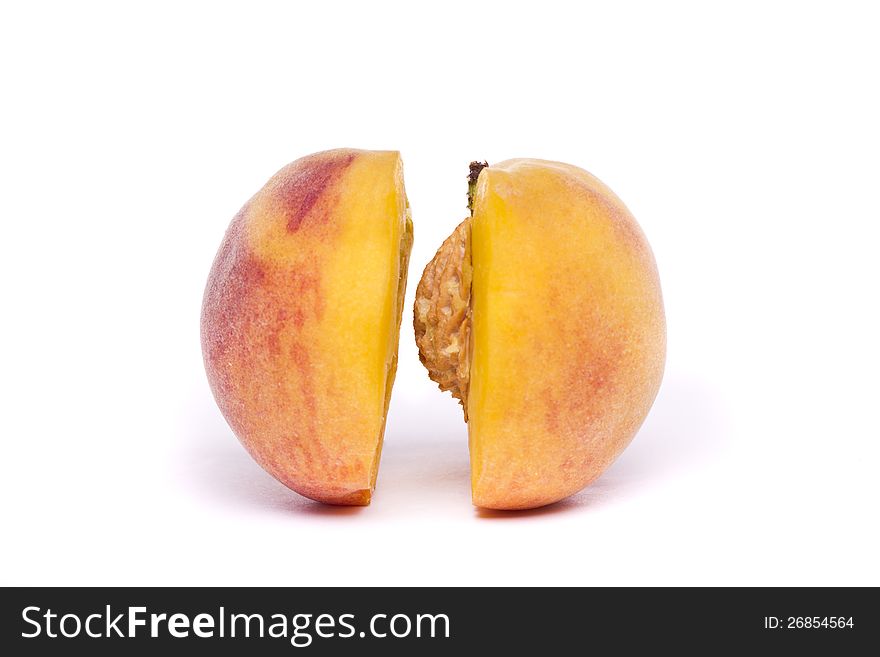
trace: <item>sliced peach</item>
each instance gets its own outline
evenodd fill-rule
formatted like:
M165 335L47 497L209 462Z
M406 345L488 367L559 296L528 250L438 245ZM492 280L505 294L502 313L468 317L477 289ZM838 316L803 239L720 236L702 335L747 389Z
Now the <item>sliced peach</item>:
M231 223L211 269L204 297L201 321L202 348L209 381L217 403L231 427L255 460L279 481L308 498L335 504L368 505L376 480L388 406L396 369L399 327L413 233L398 152L339 149L304 157L283 168L244 206Z
M461 224L427 267L416 293L415 327L420 356L435 381L461 399L469 429L473 502L488 509L527 509L556 502L580 490L597 478L630 442L647 415L660 386L665 361L666 329L660 285L654 258L644 234L623 203L599 180L578 167L547 161L516 158L490 167L472 166L471 217Z

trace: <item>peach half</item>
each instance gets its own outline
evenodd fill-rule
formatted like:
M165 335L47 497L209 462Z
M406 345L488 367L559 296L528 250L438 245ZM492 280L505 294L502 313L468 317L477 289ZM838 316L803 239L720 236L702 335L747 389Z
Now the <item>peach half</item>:
M241 210L231 222L214 261L205 290L201 318L201 342L208 379L216 401L235 434L255 460L284 485L314 500L341 505L368 505L375 486L390 395L396 371L400 321L413 228L403 182L402 164L398 152L338 149L303 157L280 170Z
M639 225L615 193L588 172L568 164L530 159L514 159L491 166L471 164L469 203L472 215L457 227L426 268L416 293L414 324L420 358L432 378L461 401L468 425L473 503L481 508L508 510L533 508L556 502L580 490L596 479L629 444L652 406L663 375L666 346L665 318L658 274L653 254Z

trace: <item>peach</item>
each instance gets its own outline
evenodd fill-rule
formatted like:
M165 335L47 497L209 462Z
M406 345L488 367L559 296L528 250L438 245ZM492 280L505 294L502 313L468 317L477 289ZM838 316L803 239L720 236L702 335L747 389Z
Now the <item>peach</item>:
M598 477L627 446L643 422L658 392L664 367L666 343L665 319L658 273L650 246L635 219L610 189L586 171L563 163L516 158L490 167L472 164L470 197L471 216L460 225L428 265L416 293L414 325L421 358L433 379L460 399L468 425L473 503L486 509L525 509L550 504L581 490Z
M207 376L216 401L231 428L255 460L283 484L313 500L342 505L368 505L375 486L390 395L396 371L399 329L413 229L403 182L402 165L398 152L339 149L306 156L279 170L231 221L213 264L205 290L201 319L201 340Z

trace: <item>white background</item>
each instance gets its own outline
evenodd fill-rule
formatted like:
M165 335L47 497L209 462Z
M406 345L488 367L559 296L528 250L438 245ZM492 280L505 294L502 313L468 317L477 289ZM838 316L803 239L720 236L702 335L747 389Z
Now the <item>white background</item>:
M878 238L880 234L880 42L871 3L737 3L724 11L709 3L552 3L238 3L56 4L26 3L0 10L0 284L2 288L2 438L0 584L259 584L264 585L427 584L880 584L878 378ZM199 349L198 318L207 271L229 220L270 175L297 156L339 146L401 150L415 224L412 279L463 215L469 160L540 157L575 163L598 175L626 201L653 244L664 288L669 326L668 372L653 411L632 446L593 487L561 504L522 514L480 514L470 505L466 429L456 402L431 384L417 360L411 327L411 283L377 495L368 509L337 509L312 503L283 488L251 461L221 418L206 383Z

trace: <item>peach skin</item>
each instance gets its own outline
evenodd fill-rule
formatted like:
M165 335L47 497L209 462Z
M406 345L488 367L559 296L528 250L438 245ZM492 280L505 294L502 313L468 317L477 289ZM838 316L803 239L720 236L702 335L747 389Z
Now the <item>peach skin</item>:
M504 510L525 509L551 504L580 490L596 479L629 444L652 406L663 375L666 345L665 317L657 269L649 244L632 215L608 187L582 169L562 163L516 158L490 167L472 163L469 203L472 213L453 233L426 268L416 293L414 326L421 359L433 380L460 399L468 423L473 503L479 507Z
M254 459L283 484L312 500L341 505L368 505L375 486L390 395L396 371L399 330L413 228L403 182L402 164L398 152L339 149L303 157L280 170L241 210L231 222L213 264L204 295L201 318L201 340L206 371L215 399L231 428Z

